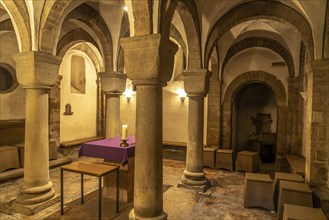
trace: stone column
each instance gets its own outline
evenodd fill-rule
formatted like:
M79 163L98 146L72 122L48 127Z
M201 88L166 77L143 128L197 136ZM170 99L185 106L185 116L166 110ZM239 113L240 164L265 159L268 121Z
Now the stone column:
M109 72L100 72L99 75L101 79L101 84L102 90L106 96L106 123L105 128L106 132L105 134L105 138L109 138L120 135L120 96L124 91L126 87L126 77L123 73L115 72L107 73Z
M121 39L121 44L124 50L125 68L129 79L131 79L136 87L137 96L136 105L136 141L135 156L134 191L134 206L129 215L129 219L166 219L167 215L163 210L163 172L162 161L163 157L162 152L162 88L171 77L174 63L174 55L177 50L177 46L173 43L159 34L153 35L140 36Z
M184 88L189 98L188 119L188 137L187 144L186 165L186 169L184 170L184 174L181 179L182 183L191 186L206 186L207 182L203 170L203 136L204 114L204 98L207 94L209 90L209 79L212 74L205 69L201 69L193 71L183 71L184 83Z
M311 66L312 70L308 73L308 81L309 87L307 92L312 95L310 96L307 101L310 106L308 110L307 114L311 114L310 123L310 141L308 145L306 143L306 162L305 177L308 183L313 186L319 186L327 184L329 172L328 171L329 134L329 114L328 110L329 102L329 76L328 72L329 66L329 59L324 59L322 60L315 60L311 61Z
M55 196L55 191L52 182L49 181L49 103L49 92L52 86L57 83L59 66L62 59L45 53L32 51L17 54L13 57L16 63L16 70L18 82L26 89L25 141L24 156L24 182L16 199L11 204L15 211L20 212L26 215L31 215L40 210L55 203L59 200L59 196Z

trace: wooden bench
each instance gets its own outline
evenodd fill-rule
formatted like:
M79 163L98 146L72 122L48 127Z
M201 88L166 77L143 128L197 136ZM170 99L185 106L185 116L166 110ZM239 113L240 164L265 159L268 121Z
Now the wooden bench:
M75 146L80 145L86 142L94 141L102 139L104 139L104 137L100 136L95 136L97 137L92 137L80 139L70 141L62 142L60 143L60 147L64 148L71 147Z
M185 147L185 148L187 147L187 143L181 142L164 141L163 142L163 146L167 146L180 147Z
M290 168L290 172L295 174L302 175L300 176L305 177L305 159L304 157L299 155L290 154L285 156L289 164Z

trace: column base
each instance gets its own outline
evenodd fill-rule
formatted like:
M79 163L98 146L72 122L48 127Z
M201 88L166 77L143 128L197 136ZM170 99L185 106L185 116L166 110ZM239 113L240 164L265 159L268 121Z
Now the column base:
M19 203L16 199L11 201L10 203L10 207L14 210L14 212L26 215L28 216L33 215L38 212L60 201L60 195L56 193L53 197L47 200L40 203L34 204L25 204Z
M153 217L145 217L137 216L134 211L134 209L132 209L129 214L129 219L132 220L143 220L141 219L150 220L166 220L167 218L167 214L163 211L161 215Z
M184 173L181 178L181 183L177 185L179 186L177 187L182 187L196 189L194 190L205 192L210 186L208 179L204 176L204 173L194 173L184 170Z

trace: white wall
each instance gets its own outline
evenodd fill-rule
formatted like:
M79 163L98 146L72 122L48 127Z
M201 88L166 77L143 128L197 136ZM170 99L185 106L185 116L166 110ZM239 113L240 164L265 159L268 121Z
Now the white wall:
M72 50L67 53L64 57L61 65L59 74L63 76L60 87L61 94L60 121L60 140L61 142L96 136L96 112L97 108L96 103L97 97L96 72L91 61L84 53L77 51ZM86 80L86 93L84 94L71 93L70 76L71 71L71 67L70 63L72 55L82 56L85 60ZM65 109L65 104L71 104L73 115L64 115Z
M19 85L16 89L9 93L0 94L0 120L4 120L23 119L25 118L25 90ZM12 55L19 52L16 37L13 32L1 32L0 37L1 37L0 44L0 62L7 64L14 68L15 68L15 63L13 59L12 60Z

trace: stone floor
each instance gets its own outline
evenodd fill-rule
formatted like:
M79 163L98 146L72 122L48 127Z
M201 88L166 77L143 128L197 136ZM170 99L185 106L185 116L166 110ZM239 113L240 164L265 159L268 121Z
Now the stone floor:
M243 206L243 196L244 176L244 172L231 172L223 170L215 170L208 168L204 169L206 175L210 181L212 186L207 192L202 194L190 189L176 186L179 182L185 166L185 162L180 160L164 159L164 177L163 181L164 187L164 209L168 215L168 219L177 220L198 219L202 220L209 219L276 219L278 214L262 209L245 209ZM96 219L97 215L97 197L95 191L97 188L97 178L85 176L85 184L86 202L82 205L79 204L80 190L80 175L68 172L64 174L65 188L65 212L63 216L59 215L60 207L59 202L52 206L43 210L36 214L28 217L20 214L14 213L9 206L9 202L14 199L19 191L19 186L24 182L22 178L0 184L0 220L15 219ZM103 202L103 219L128 219L128 213L132 209L133 203L120 204L120 213L116 214L114 210L115 205L114 201L105 199ZM56 192L59 192L60 182L60 175L59 168L50 169L50 179L54 184ZM272 165L268 166L262 166L271 171Z

